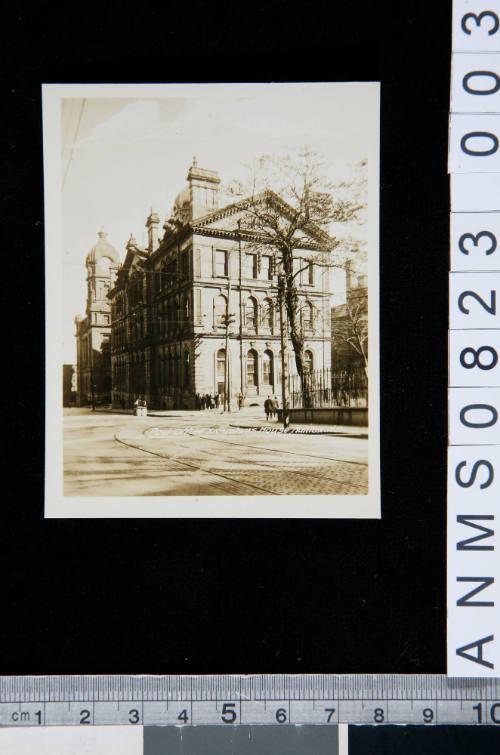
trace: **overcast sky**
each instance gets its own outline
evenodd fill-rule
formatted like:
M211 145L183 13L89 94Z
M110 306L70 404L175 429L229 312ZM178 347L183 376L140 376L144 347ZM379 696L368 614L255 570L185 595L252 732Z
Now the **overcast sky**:
M86 292L84 261L102 226L123 260L126 241L132 232L140 244L146 241L145 221L151 206L163 219L170 214L175 197L183 187L193 155L197 156L199 167L218 170L223 183L244 175L242 164L263 153L279 153L308 145L323 153L327 159L328 177L335 182L350 178L353 165L373 153L378 114L378 89L372 84L256 85L222 85L189 89L187 85L179 85L179 96L136 98L116 96L105 98L62 98L62 197L64 269L64 362L75 362L74 316L85 312ZM112 95L126 93L126 85L115 85ZM178 94L171 85L168 93Z

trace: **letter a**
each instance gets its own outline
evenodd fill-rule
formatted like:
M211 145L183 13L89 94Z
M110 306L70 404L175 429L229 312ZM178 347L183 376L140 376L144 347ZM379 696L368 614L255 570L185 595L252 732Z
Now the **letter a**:
M494 668L494 664L483 659L483 644L494 640L494 635L490 635L457 649L456 654L466 659L487 667L492 669ZM477 648L477 655L463 652L472 648Z

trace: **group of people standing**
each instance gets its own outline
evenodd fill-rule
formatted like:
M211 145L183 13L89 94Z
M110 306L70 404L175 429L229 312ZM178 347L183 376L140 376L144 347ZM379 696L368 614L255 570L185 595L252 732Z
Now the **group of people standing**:
M210 394L198 394L198 392L195 396L195 410L218 409L221 402L221 398L219 392L214 395Z

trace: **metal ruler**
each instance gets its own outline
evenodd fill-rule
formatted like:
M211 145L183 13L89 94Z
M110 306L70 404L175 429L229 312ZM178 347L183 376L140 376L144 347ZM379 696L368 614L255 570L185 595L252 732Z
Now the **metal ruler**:
M420 724L426 726L441 724L500 725L500 679L450 678L443 675L303 675L200 676L138 676L128 675L12 677L0 677L0 727L142 725L190 726L207 725L225 726L254 725L287 726L301 724Z

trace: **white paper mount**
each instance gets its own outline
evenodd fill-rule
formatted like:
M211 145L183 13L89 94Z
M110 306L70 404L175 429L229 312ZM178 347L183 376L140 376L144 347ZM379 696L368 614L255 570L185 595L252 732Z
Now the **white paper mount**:
M451 190L449 364L448 528L448 569L447 670L450 677L500 677L500 564L496 526L500 509L500 0L454 0L450 122L448 163Z

